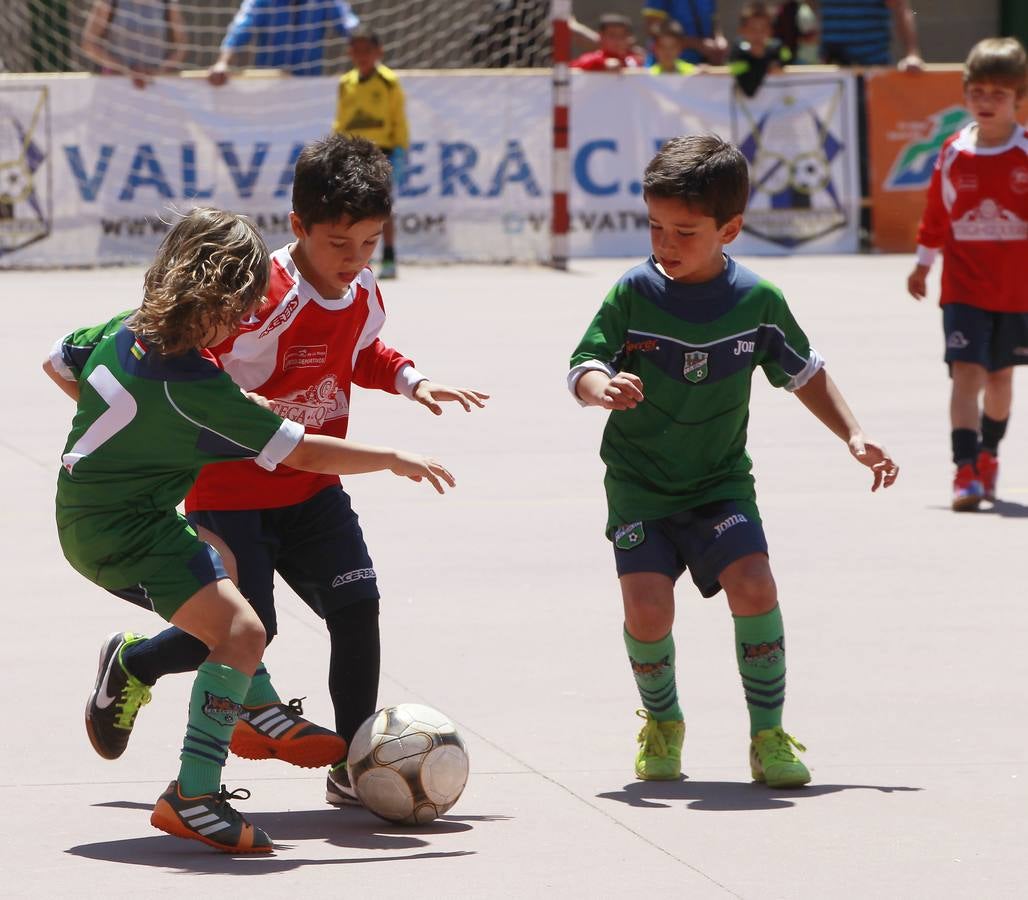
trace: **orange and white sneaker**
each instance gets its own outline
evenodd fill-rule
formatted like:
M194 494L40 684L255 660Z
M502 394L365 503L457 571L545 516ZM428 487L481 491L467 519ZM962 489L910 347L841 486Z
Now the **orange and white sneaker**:
M153 826L173 836L200 841L220 851L230 853L271 853L274 848L272 841L263 830L251 824L227 802L232 799L248 799L251 792L242 788L229 793L222 784L220 792L188 797L181 795L177 780L171 782L156 804L150 820Z
M953 482L952 509L956 511L972 511L977 509L984 495L982 484L973 465L968 462L958 468Z
M998 478L999 462L998 457L989 451L984 449L979 452L976 463L977 474L983 488L983 498L991 503L996 500L996 485Z
M347 755L347 743L342 737L303 718L302 698L294 698L287 704L279 702L263 706L243 707L232 735L230 749L235 755L249 759L278 759L304 768L319 768L335 764Z

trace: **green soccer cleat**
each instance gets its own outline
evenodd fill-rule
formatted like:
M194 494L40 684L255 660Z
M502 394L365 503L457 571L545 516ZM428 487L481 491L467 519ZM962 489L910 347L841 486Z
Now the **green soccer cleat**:
M96 680L85 709L85 723L88 737L95 751L103 758L113 760L121 756L127 746L139 709L150 702L151 695L149 687L126 671L121 663L121 654L125 647L147 638L128 632L117 632L107 638L101 648Z
M685 731L685 724L683 720L657 721L646 709L640 709L635 713L646 721L638 735L639 750L636 757L635 770L637 778L644 780L677 780L681 775L681 754Z
M793 747L804 753L806 748L780 727L760 731L752 738L750 746L750 762L753 781L764 783L773 788L801 787L811 780L810 772L802 761L793 752Z

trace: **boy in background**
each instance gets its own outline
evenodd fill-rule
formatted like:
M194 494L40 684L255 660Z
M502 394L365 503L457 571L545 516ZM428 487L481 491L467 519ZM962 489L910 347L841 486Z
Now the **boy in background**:
M907 281L908 292L917 300L925 298L927 273L940 250L943 255L941 295L946 360L952 381L950 411L952 457L956 470L952 487L952 509L962 511L977 509L982 500L994 501L999 468L998 449L1007 428L1012 402L1013 366L1028 363L1028 133L1018 120L1018 103L1025 97L1027 72L1025 48L1014 38L990 38L975 44L966 61L964 75L965 101L975 120L945 142L936 162L918 235L917 262Z
M625 68L639 68L642 64L642 59L634 51L634 39L631 20L626 16L608 12L600 17L597 28L599 44L598 49L580 55L570 63L570 67L588 71L605 71L618 72Z
M750 718L750 765L753 778L776 789L807 784L811 774L792 749L805 749L782 728L786 667L784 629L745 445L752 375L760 367L772 384L790 391L873 472L872 490L893 484L899 471L883 447L866 437L777 288L725 255L724 248L739 235L749 191L748 167L741 151L713 135L673 138L646 167L643 183L654 255L625 274L611 290L571 358L568 386L579 403L610 412L599 452L606 466L607 536L612 540L624 607L624 641L643 707L635 771L640 780L679 779L685 726L675 680L674 583L687 569L704 598L724 590L733 616L736 654Z
M654 38L652 50L655 62L649 67L649 72L654 75L669 74L677 74L690 75L697 71L697 66L680 58L684 45L684 33L680 24L674 20L668 19L662 21Z
M379 37L369 29L358 29L349 36L349 52L354 67L340 78L336 114L332 129L336 133L366 138L381 149L392 163L394 183L402 183L409 143L409 130L405 111L404 94L396 74L382 63L382 49ZM380 279L396 278L397 272L394 218L391 214L383 226L383 242L382 261L377 274Z
M792 60L791 52L779 39L773 36L773 21L771 9L767 3L758 1L744 4L740 13L739 36L733 44L730 55L729 70L734 75L738 88L748 97L754 97L767 74L779 72Z

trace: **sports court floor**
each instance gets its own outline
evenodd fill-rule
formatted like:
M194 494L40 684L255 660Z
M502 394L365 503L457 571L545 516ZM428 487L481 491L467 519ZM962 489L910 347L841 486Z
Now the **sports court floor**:
M453 407L440 419L398 397L355 391L351 436L438 454L460 482L448 497L383 473L347 480L379 572L383 601L383 675L379 702L423 701L451 714L468 743L473 768L465 795L445 819L421 828L390 827L363 810L330 808L323 803L324 773L230 758L225 782L254 793L238 807L268 830L280 849L270 858L232 858L156 832L147 822L153 802L176 772L190 678L175 675L160 682L121 761L103 761L89 747L81 719L102 639L113 630L155 631L160 620L89 585L62 560L53 523L53 484L72 409L39 370L54 338L137 303L141 269L0 273L9 320L1 336L7 429L0 442L7 484L1 536L8 585L0 609L0 658L7 688L0 752L0 897L238 896L253 897L606 897L659 895L695 898L1002 898L1025 897L1028 639L1023 573L1028 517L1028 399L1020 396L1004 448L999 502L991 511L961 515L949 512L948 402L938 309L905 298L906 256L744 260L778 283L868 432L884 441L903 468L895 488L872 496L866 473L796 399L755 378L750 446L790 643L786 728L806 744L815 781L800 792L775 791L749 783L745 711L724 599L701 600L684 581L678 604L679 689L688 719L683 782L639 783L632 774L637 698L621 640L620 600L606 540L598 445L604 415L575 405L563 384L569 354L610 284L633 260L578 261L567 275L540 268L408 267L384 291L390 318L383 336L435 379L491 392L489 408L468 415ZM326 633L313 615L282 587L279 634L265 658L285 699L302 696L310 719L330 725Z

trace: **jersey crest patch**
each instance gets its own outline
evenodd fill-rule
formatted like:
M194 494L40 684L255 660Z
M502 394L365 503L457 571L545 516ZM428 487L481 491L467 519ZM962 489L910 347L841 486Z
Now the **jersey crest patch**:
M614 543L617 548L623 550L629 550L642 544L645 539L645 534L642 521L620 526L616 529L614 536Z
M684 356L683 369L683 375L688 382L697 383L707 378L709 373L708 360L708 356L707 352L693 351L687 352Z

